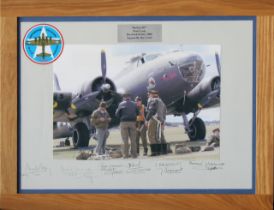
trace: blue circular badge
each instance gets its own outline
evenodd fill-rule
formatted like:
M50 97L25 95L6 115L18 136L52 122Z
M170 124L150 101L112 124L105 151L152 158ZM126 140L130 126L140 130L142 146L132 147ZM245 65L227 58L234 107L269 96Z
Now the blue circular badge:
M26 55L29 59L35 63L40 64L48 64L53 62L60 57L61 54L63 50L64 44L64 40L62 35L60 31L55 27L51 25L47 24L38 24L29 29L26 34L23 40L23 48Z

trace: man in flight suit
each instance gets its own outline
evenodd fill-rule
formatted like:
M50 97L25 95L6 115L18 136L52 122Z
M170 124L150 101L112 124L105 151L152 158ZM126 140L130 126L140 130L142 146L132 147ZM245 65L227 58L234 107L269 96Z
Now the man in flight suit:
M107 105L105 102L101 102L98 109L97 109L92 113L91 118L91 122L95 127L96 129L97 145L95 149L95 153L98 155L104 155L105 153L105 149L106 141L109 135L108 127L111 120L110 116L106 109Z
M140 138L141 136L142 143L144 150L144 151L143 155L146 156L148 151L147 144L147 138L146 133L147 135L147 129L145 125L145 106L142 102L142 100L141 98L137 96L135 99L136 104L138 109L139 109L139 115L137 116L136 123L137 133L136 138L137 148L137 152L139 155L139 144Z
M162 154L167 154L167 146L164 134L164 126L166 118L166 106L162 100L159 97L158 91L154 90L150 90L148 94L149 98L148 99L147 110L146 121L148 121L148 137L150 142L151 152L151 156L154 156Z
M129 156L129 146L128 139L130 139L131 152L131 156L132 158L136 158L137 157L136 136L136 118L139 113L137 106L131 99L129 94L126 94L123 96L123 100L119 105L116 111L116 117L120 119L120 123L121 135L123 142L123 152L124 158L128 158Z

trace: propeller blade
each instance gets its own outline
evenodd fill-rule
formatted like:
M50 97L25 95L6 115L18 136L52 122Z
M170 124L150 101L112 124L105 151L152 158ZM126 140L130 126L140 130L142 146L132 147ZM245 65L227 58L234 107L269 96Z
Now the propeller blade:
M58 91L60 91L61 90L58 78L56 74L54 72L54 89Z
M218 53L216 51L215 56L217 69L220 77L221 77L221 71L220 58Z
M104 84L106 80L106 70L107 72L106 67L106 55L104 50L102 50L101 53L101 68L103 80Z

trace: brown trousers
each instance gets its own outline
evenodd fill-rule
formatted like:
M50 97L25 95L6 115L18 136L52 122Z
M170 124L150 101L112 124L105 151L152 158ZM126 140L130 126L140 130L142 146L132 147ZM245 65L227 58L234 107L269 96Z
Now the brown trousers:
M137 129L136 136L137 152L139 149L139 145L140 139L141 137L143 147L146 151L147 149L147 135L146 137L147 129L144 123L145 122L137 122Z
M131 156L133 157L137 157L136 137L136 125L135 121L133 122L122 122L120 123L121 135L123 142L123 154L125 158L129 157L129 140L130 138Z

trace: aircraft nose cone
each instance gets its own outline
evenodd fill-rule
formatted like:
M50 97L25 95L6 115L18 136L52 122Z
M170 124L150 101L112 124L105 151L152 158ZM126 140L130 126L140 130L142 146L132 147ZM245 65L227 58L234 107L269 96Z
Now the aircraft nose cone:
M185 80L190 83L197 83L202 79L204 72L204 67L205 69L204 63L201 57L199 56L193 55L186 58L179 60L178 64L178 68L180 72L180 73L184 79Z

